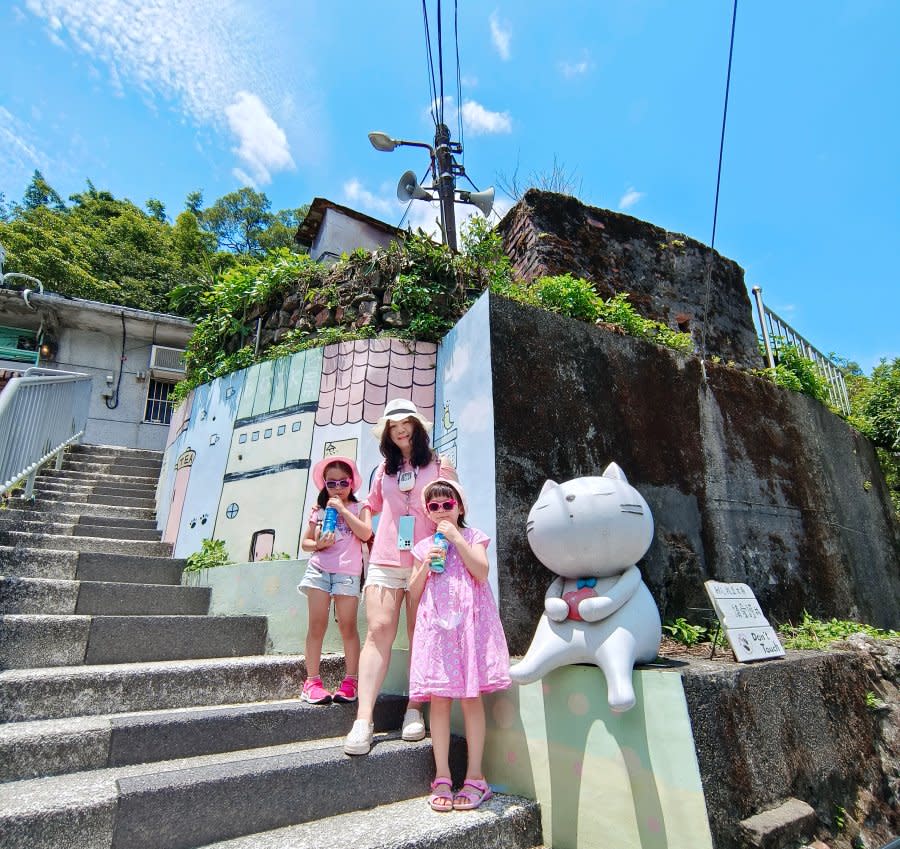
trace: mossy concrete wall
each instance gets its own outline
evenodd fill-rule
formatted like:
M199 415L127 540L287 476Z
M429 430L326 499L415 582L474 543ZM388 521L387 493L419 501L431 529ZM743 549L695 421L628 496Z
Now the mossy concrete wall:
M656 539L639 566L665 620L682 616L698 621L692 609L709 607L702 583L707 579L747 582L773 621L800 620L805 609L819 617L855 618L885 628L900 623L900 530L871 444L820 403L736 368L706 364L706 380L698 360L649 343L492 296L490 304L491 363L493 387L500 605L512 653L524 653L543 608L543 594L552 577L530 551L523 531L526 517L545 480L597 474L615 460L652 507Z

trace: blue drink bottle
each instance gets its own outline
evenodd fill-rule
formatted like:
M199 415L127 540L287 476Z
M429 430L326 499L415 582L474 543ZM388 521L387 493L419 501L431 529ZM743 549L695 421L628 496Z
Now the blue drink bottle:
M434 536L433 542L435 546L442 548L444 553L439 557L433 556L429 563L429 567L433 572L440 573L444 572L445 568L445 564L446 552L448 548L448 544L445 537L442 533L438 532Z
M337 515L337 509L332 507L326 507L322 527L322 535L329 533L333 533L336 531Z

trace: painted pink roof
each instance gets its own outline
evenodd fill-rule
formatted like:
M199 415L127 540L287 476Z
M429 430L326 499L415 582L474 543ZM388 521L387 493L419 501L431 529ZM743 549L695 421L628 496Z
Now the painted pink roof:
M424 416L433 419L437 344L393 339L374 339L340 343L324 347L316 425L340 425L359 422L376 423L389 399L401 397L411 399Z

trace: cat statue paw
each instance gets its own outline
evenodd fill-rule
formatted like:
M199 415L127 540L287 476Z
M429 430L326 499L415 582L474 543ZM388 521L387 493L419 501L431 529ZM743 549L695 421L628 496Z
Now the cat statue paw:
M650 662L657 657L661 636L661 622L658 609L635 564L650 547L653 535L653 519L648 505L616 464L611 462L600 477L580 477L561 484L547 480L529 514L525 528L529 544L536 557L557 576L546 591L543 614L526 655L509 671L513 681L522 684L538 680L557 667L579 663L594 663L602 669L607 683L608 704L614 712L625 712L636 704L631 673L636 662Z

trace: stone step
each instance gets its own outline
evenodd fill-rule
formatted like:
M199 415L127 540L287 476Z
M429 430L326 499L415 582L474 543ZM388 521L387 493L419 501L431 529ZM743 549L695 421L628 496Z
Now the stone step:
M96 500L94 496L105 495L119 496L131 499L135 498L155 501L156 493L156 486L145 484L104 484L93 482L80 482L74 483L62 481L55 479L50 479L36 482L36 490L42 499L78 499L83 498L92 503Z
M36 518L23 521L0 516L0 530L14 531L33 534L86 537L122 540L139 540L159 542L162 534L154 527L133 527L128 524L111 525L94 523L89 521L76 523L72 522L41 521Z
M233 705L211 706L12 723L0 727L0 783L81 771L270 746L324 737L337 737L346 733L355 718L356 705L350 704L310 705L295 699ZM376 703L374 721L377 732L395 730L400 727L406 704L406 697L381 696ZM344 667L336 655L321 670L337 682Z
M108 847L112 849L183 849L414 798L422 803L434 769L430 739L415 743L401 741L396 733L378 736L369 756L354 759L343 754L340 737L298 743L56 776L0 785L0 821L5 847L36 849L65 846ZM458 774L464 758L464 742L454 737L451 751Z
M268 619L264 616L179 616L155 615L115 616L10 614L0 617L0 668L21 669L59 666L117 664L138 662L248 656L262 653L265 649Z
M90 503L101 505L110 505L141 508L149 510L155 510L156 502L154 497L132 496L125 496L114 493L102 493L93 492L89 497Z
M0 575L23 578L42 578L52 580L72 580L179 585L186 560L161 556L151 557L110 553L79 552L72 550L57 550L40 548L0 546Z
M146 459L162 462L163 452L150 449L138 449L119 446L109 446L97 444L87 444L83 443L69 447L66 457L75 455L123 458Z
M93 473L99 477L107 475L129 476L144 479L158 479L162 465L148 461L108 461L94 462L87 460L67 458L62 467L63 470L79 471Z
M138 518L126 515L108 516L95 516L86 514L81 511L48 513L44 512L38 512L33 509L7 509L0 512L0 526L7 527L11 529L21 529L24 523L38 521L47 522L74 527L80 525L119 527L129 527L145 529L157 529L156 521L152 517Z
M497 794L476 810L452 815L432 811L423 796L283 828L205 845L202 849L297 849L301 847L330 847L351 846L355 849L479 849L543 849L540 807L537 802L513 796Z
M235 704L292 698L300 692L305 675L305 661L301 655L268 655L256 657L225 658L87 666L0 670L0 722L15 722L81 716L92 716L133 711L163 710L203 705Z
M54 482L59 483L70 483L74 485L91 485L101 482L107 482L122 486L131 485L143 487L151 485L146 476L132 477L122 475L100 474L76 470L49 468L41 471L37 478L37 482L44 483Z
M204 615L208 612L211 590L207 587L189 587L153 584L41 579L34 578L0 577L0 614L107 615L150 615L155 614Z
M125 540L142 540L156 542L160 542L161 532L155 528L134 527L126 525L113 526L104 524L93 524L85 522L80 522L72 529L75 536Z
M46 518L78 516L112 518L134 518L142 520L155 520L155 508L140 508L88 503L88 495L72 497L62 493L59 497L43 498L39 493L34 505L28 505L20 501L3 513L15 514L24 519L37 517ZM60 522L68 520L60 518Z
M46 548L58 550L73 550L81 552L120 554L132 554L136 556L155 556L164 557L171 554L173 546L169 543L85 537L60 534L52 534L32 533L0 529L0 546L9 546L25 548Z

